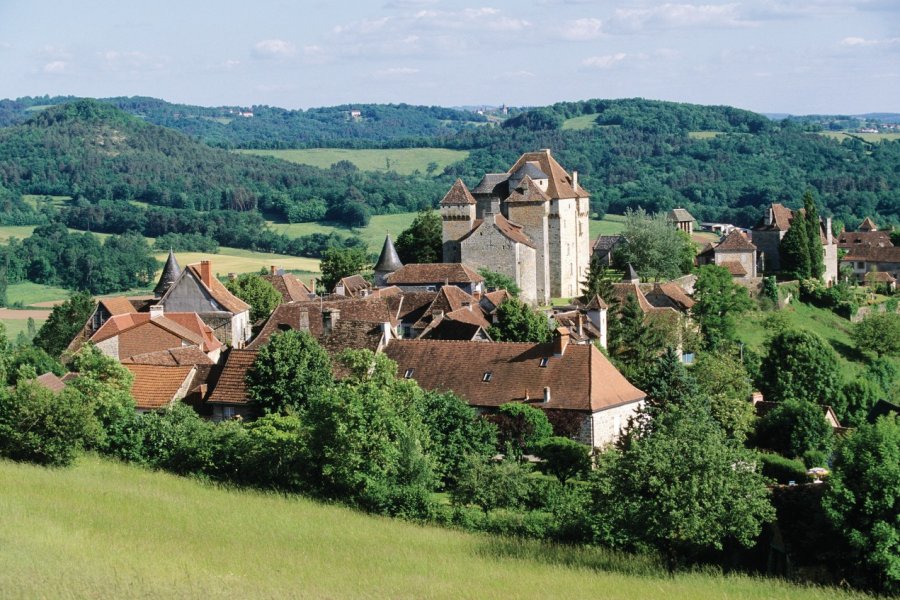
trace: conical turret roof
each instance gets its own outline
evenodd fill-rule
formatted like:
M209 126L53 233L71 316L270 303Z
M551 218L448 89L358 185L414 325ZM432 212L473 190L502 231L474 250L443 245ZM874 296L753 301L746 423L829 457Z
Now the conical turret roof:
M154 290L155 297L162 297L179 276L181 271L174 254L171 248L159 280Z
M403 265L391 239L389 233L386 237L380 256L374 268L375 272L393 272L401 268Z
M635 282L639 281L639 277L635 270L630 262L627 265L626 273L626 277L623 281L628 281Z

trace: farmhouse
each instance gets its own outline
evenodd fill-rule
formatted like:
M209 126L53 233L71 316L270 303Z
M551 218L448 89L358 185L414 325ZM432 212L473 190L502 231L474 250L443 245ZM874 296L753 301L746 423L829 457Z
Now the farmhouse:
M416 380L424 389L454 392L481 412L491 412L507 402L524 402L544 410L558 435L572 437L593 447L602 447L615 441L645 398L645 393L631 385L593 345L570 345L568 332L561 331L554 343L540 344L496 342L486 343L462 341L408 340L391 341L384 353L398 364L398 377Z
M768 272L781 270L780 255L780 243L790 227L795 215L804 210L794 211L778 203L773 203L766 210L764 216L752 231L752 241L760 255L760 262L763 266L762 270ZM820 220L820 241L823 247L823 257L825 269L823 276L825 283L831 284L837 281L838 272L837 241L832 234L831 218Z
M757 248L740 229L735 229L716 245L708 244L697 257L698 264L714 264L727 269L734 278L748 279L757 277Z

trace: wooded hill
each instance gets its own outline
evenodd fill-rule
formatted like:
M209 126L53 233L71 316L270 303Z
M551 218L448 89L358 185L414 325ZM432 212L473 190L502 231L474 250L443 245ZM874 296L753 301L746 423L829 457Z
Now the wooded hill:
M485 117L473 112L433 106L414 106L406 104L361 104L293 110L267 106L240 107L236 106L206 107L171 103L150 97L117 97L98 100L154 124L177 130L209 145L226 148L291 148L324 147L363 148L384 143L416 144L417 139L447 137L488 122ZM0 100L0 127L21 123L45 108L79 100L70 96L43 96Z

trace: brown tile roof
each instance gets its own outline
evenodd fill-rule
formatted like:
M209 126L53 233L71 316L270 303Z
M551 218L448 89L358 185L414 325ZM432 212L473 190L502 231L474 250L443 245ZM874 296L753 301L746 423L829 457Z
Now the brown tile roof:
M212 390L207 399L207 403L222 404L247 404L247 394L246 375L256 359L257 353L256 349L231 349L226 356L223 368Z
M170 325L166 321L174 322L189 331L202 337L201 349L206 352L211 352L224 346L215 336L212 330L196 313L176 312L164 314L162 318L166 320L159 324L167 327ZM155 321L159 323L159 318Z
M850 250L847 255L842 258L841 261L864 261L886 263L900 263L900 247L892 247L860 246Z
M124 364L146 364L164 366L209 365L214 364L207 354L202 351L198 346L186 346L188 347L176 348L153 352L149 352L132 356L120 361Z
M397 363L399 376L403 377L409 368L412 376L424 389L455 392L473 406L495 407L508 402L529 400L542 408L574 410L592 412L641 400L646 395L629 383L593 345L569 345L562 356L554 356L554 344L491 343L458 341L398 340L390 342L384 353ZM550 388L551 400L546 404L542 402L545 386ZM486 373L490 373L490 381L483 381ZM540 366L543 358L548 359L545 367Z
M153 410L168 406L178 395L180 390L193 375L194 366L166 366L143 364L124 364L134 377L132 392L136 408L146 410Z
M873 220L869 217L866 217L860 224L857 229L862 232L872 232L877 231L877 227Z
M568 331L571 338L577 341L589 341L601 338L601 332L586 316L576 310L563 313L557 313L553 317L559 327L565 327ZM581 333L579 333L579 322L581 327Z
M444 314L445 319L449 319L454 321L466 323L479 326L486 330L491 326L485 317L480 307L477 303L470 308L461 308Z
M261 277L269 282L282 296L283 302L287 302L307 300L312 292L308 286L298 278L291 274L286 274L276 275L268 274Z
M211 279L211 285L208 287L202 278L199 263L195 263L187 266L185 271L190 271L194 276L201 286L205 287L215 301L222 306L228 311L234 314L249 310L251 306L235 296L214 276Z
M634 295L641 309L645 314L651 312L654 308L649 302L638 284L632 283L615 283L613 286L613 294L617 301L622 305L626 302L628 295Z
M338 285L343 285L345 290L345 294L353 296L357 294L360 290L368 289L372 287L370 283L366 279L360 275L352 275L340 279L334 288L336 289Z
M770 206L773 213L773 219L772 228L782 231L786 231L790 228L790 224L793 219L793 211L779 203L774 203Z
M63 380L50 371L35 378L34 382L48 389L53 392L58 393L64 389L66 384Z
M497 307L505 301L510 299L513 297L507 290L503 289L501 290L495 290L484 293L479 303L484 311L489 314L493 314L496 310Z
M440 284L447 282L451 284L462 283L476 283L483 282L484 278L471 268L461 263L440 263L422 264L412 263L404 266L387 277L387 282L392 285L417 285Z
M383 324L374 324L370 322L340 319L333 327L331 334L322 336L319 340L322 346L333 356L347 349L365 349L375 352L379 350L384 336Z
M661 306L671 305L681 310L689 310L695 303L693 299L688 296L680 286L674 283L669 282L665 283L658 283L654 284L653 288L646 296L649 302L655 306L659 306L654 299L663 296L669 301Z
M211 329L199 317L196 313L176 313L172 312L152 319L150 313L134 313L115 315L109 319L91 336L90 340L95 343L117 336L126 331L142 327L159 327L171 333L192 344L200 346L204 351L209 352L222 347L222 343L215 337Z
M403 293L399 287L395 286L387 286L389 287L378 288L372 289L369 294L370 297L377 298L386 298L392 296L397 296Z
M506 199L505 202L510 203L515 203L519 202L523 203L546 202L550 200L549 196L544 192L541 189L530 177L526 175Z
M608 306L599 295L595 295L585 307L586 310L603 310L608 309Z
M551 198L576 198L587 197L588 193L579 185L577 190L573 189L571 177L559 163L553 158L549 149L536 152L524 153L509 170L508 173L512 174L529 162L536 162L542 172L548 175L548 186L547 195Z
M741 262L737 261L723 261L718 264L718 266L727 269L732 276L746 276L747 272Z
M523 231L521 226L510 221L501 214L497 213L494 217L494 227L510 240L535 248L535 244Z
M751 251L756 250L756 246L752 244L746 235L738 229L734 229L720 242L715 247L715 251Z
M857 246L862 245L888 247L894 246L887 231L866 231L848 232L844 231L837 238L837 242L839 247L847 249L851 249Z
M472 340L482 332L487 335L483 327L476 324L469 323L448 318L442 318L433 323L430 327L423 332L419 339L444 340L456 340L465 341Z
M430 292L426 291L422 292L404 292L400 295L391 296L388 300L388 305L396 320L408 323L413 323L419 320L425 313L437 296L437 292Z
M670 221L675 222L693 222L697 220L685 209L681 208L677 208L670 211L667 216Z
M102 298L98 299L99 304L101 304L110 315L115 315L139 312L137 310L128 298L124 297L110 297L108 298Z
M255 350L266 344L276 332L290 330L310 330L310 324L309 305L293 302L279 305L265 322L259 333L246 347L250 350Z
M450 205L465 205L476 204L476 201L461 179L457 179L440 203L441 206Z
M610 252L625 238L621 235L599 235L593 244L592 249L595 252Z
M896 278L887 272L879 272L875 271L873 272L867 273L865 277L867 281L870 281L874 283L891 283L896 282Z

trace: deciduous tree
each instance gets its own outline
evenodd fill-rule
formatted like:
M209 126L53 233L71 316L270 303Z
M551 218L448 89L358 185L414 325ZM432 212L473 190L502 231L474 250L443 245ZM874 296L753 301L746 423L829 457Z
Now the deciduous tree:
M734 283L727 269L714 265L705 265L700 268L696 283L694 296L695 304L691 313L699 324L707 348L714 349L736 338L736 317L753 307L746 288Z
M225 283L226 288L236 296L251 306L250 318L253 323L268 318L281 302L282 296L270 283L257 274L245 273Z
M795 399L823 405L832 403L840 392L843 384L840 367L836 353L823 339L814 333L806 331L787 330L777 334L768 341L766 354L762 362L758 386L768 400L777 401Z
M500 304L496 312L496 323L489 328L489 334L494 341L521 342L527 342L540 343L549 341L552 336L552 332L549 321L545 315L534 310L520 300L513 298Z
M260 348L253 366L247 373L247 393L250 400L265 412L277 413L302 412L309 399L322 391L332 383L331 360L328 354L309 332L293 330L274 334L269 343Z
M402 262L406 264L411 263L434 263L441 262L443 250L442 243L442 221L439 213L434 210L426 210L418 213L408 228L401 232L396 241L396 250Z
M331 292L339 280L348 276L362 273L369 267L369 258L364 248L354 247L350 248L331 248L327 250L320 264L322 275L321 284L327 292Z

